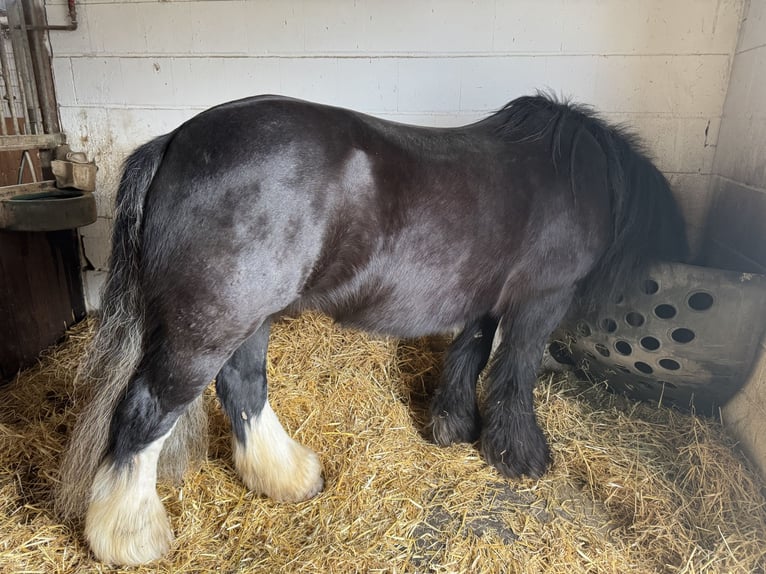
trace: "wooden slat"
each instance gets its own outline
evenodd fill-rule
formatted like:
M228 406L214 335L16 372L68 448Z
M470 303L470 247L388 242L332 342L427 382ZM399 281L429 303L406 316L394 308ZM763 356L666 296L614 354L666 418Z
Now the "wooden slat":
M6 151L13 150L44 149L51 149L66 142L64 134L58 133L54 134L24 135L14 135L0 136L0 150Z

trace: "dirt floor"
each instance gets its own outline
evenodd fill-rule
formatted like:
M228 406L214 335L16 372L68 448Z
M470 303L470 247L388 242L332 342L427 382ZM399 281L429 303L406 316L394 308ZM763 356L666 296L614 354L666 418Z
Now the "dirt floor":
M654 404L638 404L606 392L602 385L578 382L572 374L543 374L536 392L538 418L552 445L554 468L541 480L506 480L485 465L472 444L440 448L428 442L427 403L439 376L443 339L404 341L372 337L335 327L327 319L310 314L280 322L273 329L269 366L271 403L293 437L320 453L326 482L323 494L300 504L275 503L246 491L232 469L229 427L210 388L207 395L211 440L207 460L187 473L183 485L161 483L159 489L177 536L170 555L154 565L125 569L132 572L357 572L694 573L750 573L766 571L766 501L762 482L717 422L685 415ZM73 376L91 334L92 321L74 328L60 346L45 353L37 366L19 375L13 384L0 390L0 572L106 572L112 569L94 562L83 542L78 525L62 525L52 513L51 490L57 479L57 461L80 405L74 399Z

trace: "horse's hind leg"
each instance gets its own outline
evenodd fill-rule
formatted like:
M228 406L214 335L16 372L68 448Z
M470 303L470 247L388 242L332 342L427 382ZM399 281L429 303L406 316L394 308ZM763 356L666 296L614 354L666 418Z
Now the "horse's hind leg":
M156 469L161 450L177 419L194 399L199 396L238 341L231 342L228 351L224 342L218 341L205 347L183 340L167 340L156 335L147 341L145 354L128 386L126 394L118 404L112 416L109 441L106 454L94 477L89 506L86 515L85 534L92 550L99 560L107 563L133 565L157 559L167 552L173 536L165 511L156 491Z
M266 360L269 332L268 320L240 346L228 360L216 378L216 389L224 409L230 418L233 432L233 454L235 466L244 483L249 489L277 500L298 501L308 499L321 491L323 484L319 459L314 452L291 439L284 430L269 404L267 395Z
M476 397L476 385L478 377L488 362L498 321L492 317L487 315L468 324L452 343L447 352L442 384L436 391L431 403L431 422L433 439L437 444L444 445L460 442L473 442L479 438L481 423Z
M522 303L502 319L503 337L495 352L495 356L488 377L489 382L483 419L481 446L486 461L494 466L503 474L510 477L525 475L536 477L542 476L550 462L549 449L545 438L536 421L533 403L533 389L544 346L551 333L564 317L572 299L573 289L562 289Z

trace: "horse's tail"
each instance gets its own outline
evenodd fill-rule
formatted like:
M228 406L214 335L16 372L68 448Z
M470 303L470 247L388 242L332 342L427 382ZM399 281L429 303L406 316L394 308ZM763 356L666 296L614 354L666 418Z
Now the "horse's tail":
M573 195L577 200L579 181L578 172L603 163L601 157L589 162L575 152L584 130L595 139L605 156L607 173L606 178L611 205L612 241L588 275L580 282L576 304L591 311L607 301L614 301L631 283L638 280L652 261L663 260L681 261L687 257L688 250L684 221L667 180L648 158L637 138L626 129L609 125L588 107L561 102L546 93L516 99L506 106L507 114L501 130L516 141L536 141L547 140L554 165L560 175L568 175Z
M60 481L55 492L55 510L64 519L82 518L88 503L92 481L107 447L113 411L122 397L142 356L144 339L144 298L139 279L143 210L147 192L159 167L172 133L155 139L138 148L125 162L117 196L109 272L102 296L102 305L98 329L78 370L75 383L76 394L82 392L85 404L74 427L60 470ZM202 431L207 422L199 399L178 422L173 434L177 440L168 440L163 455L171 460L160 468L177 476L182 473L189 456L198 456L206 443L191 445L187 439L194 434L206 441L206 433Z

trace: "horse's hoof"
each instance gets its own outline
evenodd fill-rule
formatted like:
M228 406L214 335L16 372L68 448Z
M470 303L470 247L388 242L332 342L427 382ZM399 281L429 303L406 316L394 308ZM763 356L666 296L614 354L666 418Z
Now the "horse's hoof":
M309 499L322 491L324 484L321 472L321 464L316 453L294 441L290 444L271 453L262 452L267 458L257 459L243 449L237 447L235 442L234 458L236 468L248 489L278 501L297 502Z
M540 478L545 474L551 462L550 451L546 439L536 425L532 428L527 428L522 432L515 434L511 440L507 433L493 433L486 430L481 436L481 452L486 462L497 469L504 476L510 478L525 476Z
M480 420L478 416L472 414L462 415L454 413L442 413L437 415L432 414L431 425L431 431L434 442L439 445L446 446L457 443L472 443L479 439L480 433Z
M235 436L233 443L233 451L235 467L246 486L253 491L279 501L296 502L311 498L320 492L324 485L319 458L315 452L290 438L284 430L270 406L267 402L257 419L245 426L246 438L245 444L240 443Z
M94 555L100 562L117 565L140 565L159 559L167 553L173 540L173 534L164 508L157 494L152 480L151 485L136 484L126 471L120 471L110 467L102 467L96 475L93 488L94 493L86 515L85 536Z
M507 478L518 478L526 476L536 479L541 478L546 472L550 462L542 460L548 455L544 455L536 460L522 460L504 451L497 453L491 453L486 449L482 447L482 454L486 462L497 470L502 475Z
M473 443L480 437L481 420L478 407L474 401L466 400L457 400L453 394L445 391L443 386L436 390L430 404L431 422L430 426L433 440L437 445L446 446L457 443Z

